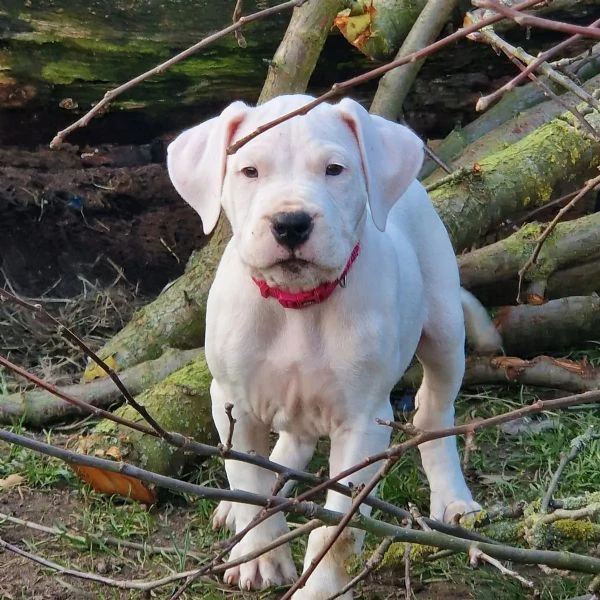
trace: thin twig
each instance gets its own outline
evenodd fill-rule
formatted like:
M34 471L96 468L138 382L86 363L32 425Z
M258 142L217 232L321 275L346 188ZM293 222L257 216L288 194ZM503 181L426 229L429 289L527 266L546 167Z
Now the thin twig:
M113 545L141 551L146 553L157 554L181 554L182 549L174 546L156 546L146 542L142 543L109 536L98 537L88 533L81 535L69 531L63 528L55 527L50 527L30 521L25 520L0 512L0 525L4 522L8 522L34 530L64 538L76 544L80 544L100 546ZM186 555L195 560L201 560L203 557L196 553L187 551Z
M496 11L505 17L510 19L524 27L537 27L561 32L569 34L579 34L585 37L590 37L596 39L600 39L600 31L590 26L580 26L558 21L538 17L525 13L519 12L519 6L510 7L495 0L473 0L472 2L475 6Z
M89 111L82 117L57 134L50 143L50 148L59 148L66 136L79 128L87 126L91 119L102 111L119 95L155 75L162 73L176 63L188 57L231 33L239 30L244 26L252 22L301 5L308 0L291 0L246 16L241 16L236 22L220 31L205 38L201 41L166 61L112 90L107 91L102 99Z
M519 279L518 284L518 289L517 302L521 303L521 290L524 277L527 271L536 261L544 243L564 214L570 210L587 193L600 184L600 175L587 181L586 183L572 200L562 208L559 211L555 217L547 226L537 240L536 245L532 254L523 266L518 272Z
M232 18L232 23L235 24L241 19L242 13L243 0L237 0L233 13ZM234 31L234 36L237 42L239 47L243 48L247 48L247 43L241 30L238 29Z
M224 407L229 423L229 429L227 439L224 448L225 452L226 452L232 449L232 444L236 420L233 416L232 413L234 406L231 402L227 402Z
M472 567L477 567L480 561L482 560L497 568L502 574L512 577L516 579L525 586L531 589L535 587L532 581L525 578L515 571L509 569L497 560L481 551L478 547L473 546L469 552L469 562Z
M476 105L476 111L483 111L498 100L501 96L515 88L519 84L521 83L542 64L560 52L579 41L584 37L580 34L575 34L542 53L533 61L526 66L524 70L511 80L500 88L491 94L480 98ZM592 23L589 27L598 27L600 24L600 18ZM550 67L556 67L556 64L551 64ZM575 60L581 60L580 56Z
M567 452L562 451L560 461L541 503L540 508L540 513L547 513L551 504L554 493L558 485L560 479L568 463L574 459L581 451L585 445L598 437L594 430L594 426L590 425L586 431L581 435L573 439L570 444L570 450Z

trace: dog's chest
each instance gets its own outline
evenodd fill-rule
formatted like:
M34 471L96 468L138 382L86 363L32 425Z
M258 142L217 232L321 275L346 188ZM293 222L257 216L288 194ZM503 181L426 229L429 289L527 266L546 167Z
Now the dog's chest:
M321 328L301 319L290 319L271 339L265 340L261 353L252 358L253 368L246 372L247 399L261 421L270 423L275 431L292 430L297 434L316 435L326 435L347 419L350 403L344 384L347 370L357 357L344 351L336 352L331 347L331 340L325 338Z

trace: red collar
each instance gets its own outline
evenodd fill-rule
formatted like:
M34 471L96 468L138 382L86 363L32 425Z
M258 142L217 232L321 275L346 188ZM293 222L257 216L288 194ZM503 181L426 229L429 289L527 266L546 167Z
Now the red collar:
M328 299L335 290L338 285L343 288L346 284L346 277L349 271L359 254L360 250L360 243L357 242L351 253L344 269L340 277L334 281L326 282L311 290L292 293L278 288L274 288L269 286L266 281L252 278L257 285L263 298L273 297L285 308L300 309L311 305L320 303Z

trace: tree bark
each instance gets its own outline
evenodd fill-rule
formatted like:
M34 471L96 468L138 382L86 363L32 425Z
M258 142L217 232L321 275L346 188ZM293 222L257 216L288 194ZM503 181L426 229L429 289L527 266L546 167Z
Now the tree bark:
M519 211L543 205L567 186L573 189L594 173L600 159L600 142L590 138L578 127L569 113L565 113L545 124L520 141L481 160L471 168L458 171L429 187L431 197L437 210L445 224L456 251L462 251L492 228ZM600 130L600 114L592 113L587 118L593 127Z
M502 99L476 119L462 128L455 128L435 149L436 155L455 169L475 163L478 159L518 141L546 122L562 113L564 108L553 100L548 100L543 90L534 81L525 85L517 87L503 96ZM596 77L600 69L600 55L596 59L590 60L579 70L574 66L578 78L584 83L582 87L591 93L600 86L600 78ZM433 160L426 158L419 177L429 184L444 176L444 173ZM578 102L570 92L560 94L563 90L556 84L542 77L540 79L556 93L561 95L561 99L568 103ZM595 48L600 51L600 44Z
M299 7L294 9L287 31L269 66L268 73L259 100L259 104L279 95L305 92L309 81L326 39L335 16L345 4L345 0L319 0L315 2L309 2Z
M524 226L514 234L502 240L458 257L462 285L470 289L496 282L516 278L519 270L534 251L540 234L545 228L545 224L531 223ZM525 273L525 281L547 281L553 273L568 266L589 261L600 257L600 211L574 220L558 223L543 245L536 263Z
M490 385L523 385L564 390L573 393L579 393L600 389L600 372L586 359L576 361L543 355L539 355L530 360L523 359L515 356L467 356L465 372L462 387ZM408 388L417 390L422 380L422 368L420 363L415 362L406 372L398 386L398 391Z
M371 112L394 121L401 116L403 103L413 84L425 60L412 62L390 71L381 78L377 90L370 108ZM458 0L429 0L425 5L403 43L395 58L397 59L419 50L434 42L451 16Z
M34 427L41 427L51 422L68 418L87 416L88 413L75 406L64 401L44 390L36 389L29 391L19 392L0 397L0 423L19 423ZM146 389L161 382L164 378L198 357L202 350L194 349L185 351L168 350L158 359L142 363L121 372L119 376L131 394L138 395ZM121 394L111 379L106 376L91 382L61 387L60 391L70 396L75 397L99 408L107 408L121 402Z
M496 325L502 337L505 352L510 355L529 356L536 353L562 350L581 345L584 341L600 339L600 296L577 296L557 299L538 306L530 305L511 306L502 308L496 317Z
M369 58L382 61L390 58L394 55L413 26L423 7L427 4L427 0L357 0L351 3L351 8L341 12L335 20L335 24L345 38Z

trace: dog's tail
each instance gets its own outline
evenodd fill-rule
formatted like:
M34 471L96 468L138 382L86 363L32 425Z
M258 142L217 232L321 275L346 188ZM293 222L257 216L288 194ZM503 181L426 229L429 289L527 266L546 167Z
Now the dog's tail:
M464 314L467 339L476 352L480 354L494 354L502 352L502 340L499 333L493 324L486 310L480 302L469 292L461 287L461 302Z

